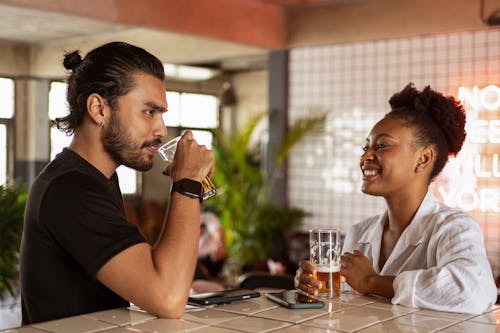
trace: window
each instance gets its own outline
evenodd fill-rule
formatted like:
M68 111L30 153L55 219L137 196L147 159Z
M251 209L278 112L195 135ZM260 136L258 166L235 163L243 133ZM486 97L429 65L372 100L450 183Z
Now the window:
M5 185L7 181L7 126L4 124L0 124L0 162L1 160L0 167L0 185Z
M6 185L9 175L12 170L9 170L9 156L13 155L9 151L10 135L12 131L10 129L13 125L15 98L15 84L14 80L6 78L0 78L0 185Z
M218 127L218 110L217 106L218 102L216 97L211 95L191 93L167 92L168 111L163 115L166 126L170 128L177 128L179 132L185 129L189 129L193 131L194 138L201 144L205 145L207 148L211 148L213 137L211 130Z
M66 99L66 84L61 82L52 82L50 86L49 97L49 117L52 121L56 118L65 116L68 112L68 107ZM139 185L138 179L139 173L132 169L125 166L120 166L117 170L117 174L119 178L120 188L123 194L137 194ZM50 130L50 158L51 160L60 152L71 143L72 137L63 132L58 130L56 126L52 126Z

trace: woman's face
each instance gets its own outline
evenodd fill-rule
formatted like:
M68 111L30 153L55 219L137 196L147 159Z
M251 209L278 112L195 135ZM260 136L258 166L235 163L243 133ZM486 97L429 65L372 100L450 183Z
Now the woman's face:
M360 167L363 173L362 180L362 191L367 194L386 197L394 194L397 195L404 193L400 191L413 191L412 185L417 181L422 181L422 177L415 177L415 172L420 153L420 149L412 145L413 139L414 129L408 126L405 121L394 117L386 117L381 120L373 127L368 136L365 143L360 161Z

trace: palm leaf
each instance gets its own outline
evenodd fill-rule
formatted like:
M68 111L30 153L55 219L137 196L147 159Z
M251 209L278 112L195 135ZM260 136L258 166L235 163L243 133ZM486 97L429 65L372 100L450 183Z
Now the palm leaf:
M252 159L250 142L256 128L267 112L261 112L252 117L243 127L229 136L225 135L222 131L215 131L213 149L216 160L216 170L214 180L221 193L210 201L216 205L220 214L220 219L226 233L226 247L231 258L241 266L245 263L280 254L283 250L282 246L286 232L300 224L306 213L301 210L268 205L269 190L273 183L272 176L271 181L261 172L260 165ZM324 123L326 116L320 115L299 120L291 127L277 151L274 173L281 168L291 148L307 134L319 128Z

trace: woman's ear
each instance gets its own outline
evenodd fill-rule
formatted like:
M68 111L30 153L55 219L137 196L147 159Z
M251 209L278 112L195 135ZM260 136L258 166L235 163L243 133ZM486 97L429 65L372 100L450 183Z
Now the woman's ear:
M421 149L419 158L418 158L416 167L415 168L415 172L421 172L425 170L430 169L432 166L434 161L435 155L434 149L430 147L426 147L426 148Z
M99 127L103 127L106 119L107 119L107 109L106 111L107 104L104 98L97 93L93 93L88 96L87 101L87 111L92 119Z

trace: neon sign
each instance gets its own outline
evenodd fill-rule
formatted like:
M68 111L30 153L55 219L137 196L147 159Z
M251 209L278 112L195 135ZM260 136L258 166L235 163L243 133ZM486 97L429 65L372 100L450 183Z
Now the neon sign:
M444 203L450 206L456 206L467 211L500 212L500 87L492 84L482 88L475 86L471 88L463 87L458 88L458 97L465 109L467 114L466 128L467 132L467 138L461 151L455 159L450 160L443 173L435 183L437 191L443 199Z

